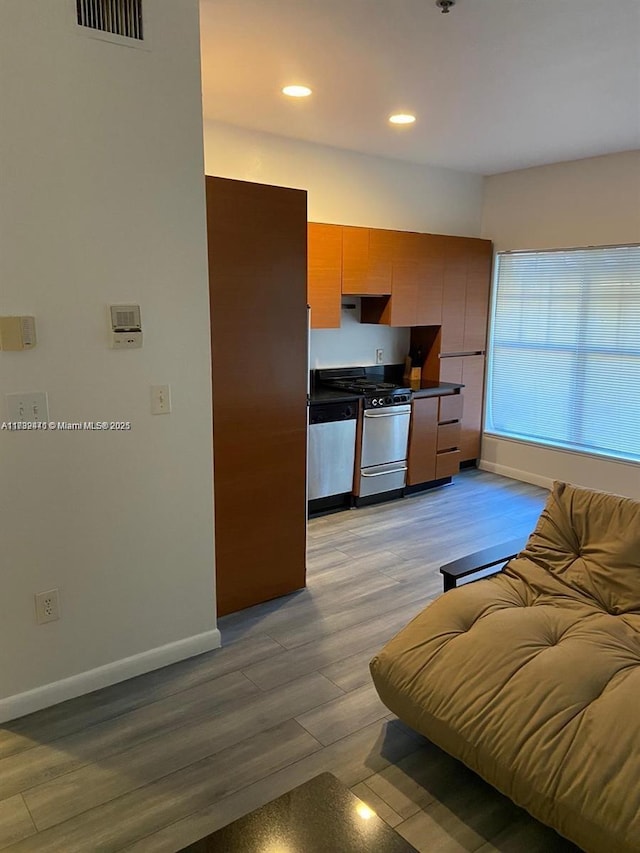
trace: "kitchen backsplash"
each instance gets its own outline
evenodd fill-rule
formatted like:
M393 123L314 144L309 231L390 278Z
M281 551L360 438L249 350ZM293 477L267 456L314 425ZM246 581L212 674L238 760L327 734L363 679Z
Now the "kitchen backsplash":
M383 363L402 363L409 350L410 329L406 328L392 328L386 325L360 324L360 298L345 296L342 301L344 305L356 305L355 309L343 307L341 329L316 329L311 331L310 350L310 368L354 366L364 366L376 364L376 349L383 349Z

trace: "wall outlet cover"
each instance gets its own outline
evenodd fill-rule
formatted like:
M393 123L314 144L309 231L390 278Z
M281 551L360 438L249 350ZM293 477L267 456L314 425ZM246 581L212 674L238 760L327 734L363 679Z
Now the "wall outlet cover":
M38 624L42 624L60 619L59 602L59 594L58 589L53 589L48 591L35 594L36 620Z

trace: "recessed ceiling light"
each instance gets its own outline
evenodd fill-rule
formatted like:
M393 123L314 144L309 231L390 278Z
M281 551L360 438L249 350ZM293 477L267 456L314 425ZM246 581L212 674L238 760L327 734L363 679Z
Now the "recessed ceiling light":
M415 115L404 113L400 113L389 116L389 122L394 124L401 125L406 125L414 123L416 119Z
M308 87L300 85L289 85L282 88L282 93L288 96L297 98L306 97L312 94L312 90Z

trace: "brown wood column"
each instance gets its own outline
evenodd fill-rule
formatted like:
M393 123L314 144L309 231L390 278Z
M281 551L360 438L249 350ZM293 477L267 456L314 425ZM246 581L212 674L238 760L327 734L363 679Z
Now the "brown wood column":
M307 261L307 216L305 191L212 177L206 177L212 356L216 579L218 615L224 615L305 586L306 504L306 401L308 369L306 291Z

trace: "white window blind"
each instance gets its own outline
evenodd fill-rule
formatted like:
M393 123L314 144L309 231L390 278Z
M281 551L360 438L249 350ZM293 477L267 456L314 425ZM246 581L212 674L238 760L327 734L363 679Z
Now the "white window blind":
M640 246L555 251L502 253L498 255L496 288L494 296L485 430L499 435L593 453L640 461Z

